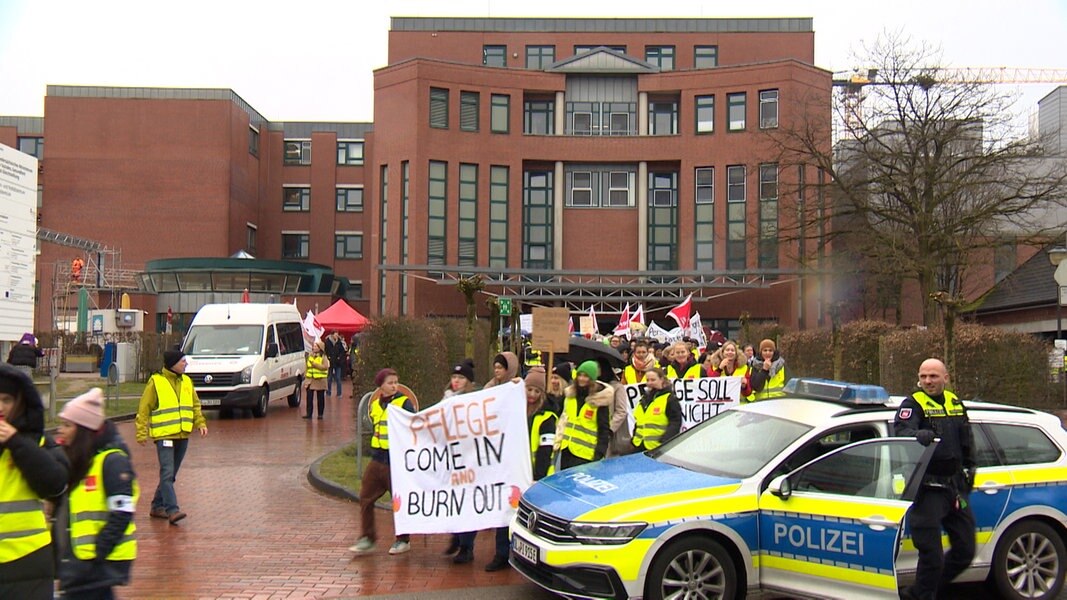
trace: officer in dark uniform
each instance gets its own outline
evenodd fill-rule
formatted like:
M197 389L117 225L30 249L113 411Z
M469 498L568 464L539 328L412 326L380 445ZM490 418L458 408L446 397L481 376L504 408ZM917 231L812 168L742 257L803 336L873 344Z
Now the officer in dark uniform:
M902 402L895 419L896 436L913 436L925 446L940 438L915 501L908 514L912 539L918 552L918 562L914 585L903 592L903 597L922 600L935 599L939 591L968 567L975 554L975 520L969 505L969 495L974 481L973 436L965 407L953 393L945 390L949 377L943 361L931 358L924 361L919 370L919 390ZM951 547L949 553L944 553L941 543L942 528L947 533Z

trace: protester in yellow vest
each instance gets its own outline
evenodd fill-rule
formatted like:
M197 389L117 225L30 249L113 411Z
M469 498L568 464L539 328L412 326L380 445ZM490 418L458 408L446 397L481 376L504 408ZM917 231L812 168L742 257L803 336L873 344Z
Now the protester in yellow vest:
M201 411L201 405L190 378L184 374L187 361L183 352L176 350L164 351L164 369L150 377L141 398L136 419L136 441L143 446L150 436L155 442L160 471L159 480L151 505L150 517L166 519L174 526L188 515L179 508L174 486L174 482L187 450L189 437L195 429L204 437L208 432L206 421Z
M639 339L633 342L632 347L631 361L625 368L623 372L623 383L629 385L644 382L644 374L648 369L659 366L651 350L649 341L643 339Z
M697 379L706 377L703 367L692 354L688 346L683 341L674 343L665 350L665 356L668 360L665 366L665 372L668 379L672 381L679 379Z
M590 360L579 364L573 384L566 388L562 413L557 424L557 437L560 453L560 465L563 469L603 459L606 455L612 436L610 427L615 391L612 386L597 380L599 376L599 364Z
M68 479L68 462L61 449L44 434L44 406L32 379L12 365L0 362L0 597L24 600L51 600L53 595L54 561L52 539L45 508L45 501L60 496L66 488Z
M759 358L755 368L750 378L755 400L760 400L782 396L784 386L786 382L785 361L778 352L774 340L764 339L759 343Z
M133 520L139 489L126 446L113 423L105 419L103 394L99 387L66 403L59 416L58 435L71 465L66 520L68 536L59 570L60 586L66 598L112 598L112 586L128 584L131 564L137 555L136 528Z
M305 381L306 395L305 402L306 406L304 418L310 420L314 414L313 399L317 394L318 414L318 419L322 421L325 404L325 397L328 385L328 377L331 367L331 361L327 358L325 343L321 340L316 340L313 345L312 350L306 359Z
M646 370L645 393L633 410L635 426L631 440L636 451L646 451L655 449L680 432L683 418L680 402L674 394L671 385L664 371L658 367Z
M741 400L743 402L750 402L755 400L752 390L751 383L752 368L748 365L746 357L738 350L737 344L733 341L727 341L720 348L710 355L706 364L711 366L705 368L709 377L742 377Z

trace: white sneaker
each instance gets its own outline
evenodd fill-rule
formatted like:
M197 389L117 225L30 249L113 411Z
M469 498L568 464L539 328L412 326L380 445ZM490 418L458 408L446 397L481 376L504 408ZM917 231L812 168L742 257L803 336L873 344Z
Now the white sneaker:
M392 545L388 551L390 555L396 555L408 552L411 548L409 542L403 541L398 540Z
M355 553L366 553L372 551L375 545L373 541L366 537L362 537L357 542L357 543L349 547L348 550Z

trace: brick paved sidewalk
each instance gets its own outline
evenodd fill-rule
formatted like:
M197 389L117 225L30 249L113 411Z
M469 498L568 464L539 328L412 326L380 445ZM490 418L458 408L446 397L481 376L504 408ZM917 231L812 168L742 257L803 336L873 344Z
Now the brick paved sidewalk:
M176 485L180 506L190 516L175 527L147 515L158 478L158 467L153 447L136 445L133 422L118 425L131 448L142 491L136 517L139 551L130 587L118 588L118 597L142 599L199 598L275 599L280 598L336 598L522 584L526 580L511 569L489 574L482 569L493 553L492 534L479 535L474 564L454 566L442 555L448 536L412 536L412 552L397 557L386 554L392 531L390 513L379 512L380 544L377 553L356 558L346 548L355 541L358 525L358 505L318 493L306 480L307 467L320 456L346 444L354 437L353 399L328 398L325 421L300 419L302 409L288 408L283 401L272 403L266 419L254 419L240 411L235 419L219 419L217 412L208 412L209 437L192 439Z

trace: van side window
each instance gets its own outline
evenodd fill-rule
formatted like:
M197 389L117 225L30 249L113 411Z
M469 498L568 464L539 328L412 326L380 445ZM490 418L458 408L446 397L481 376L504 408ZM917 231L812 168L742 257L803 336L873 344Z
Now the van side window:
M303 338L300 323L277 323L277 333L279 341L279 354L287 354L302 353L304 350Z
M274 326L267 326L267 346L269 347L270 344L277 343L277 340ZM279 345L279 354L284 354L284 349Z

